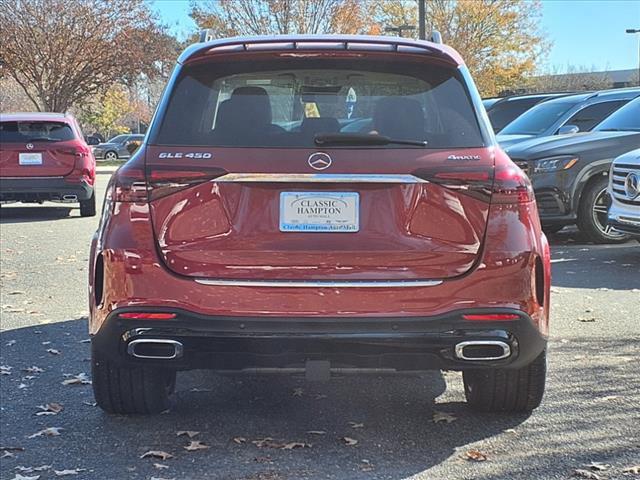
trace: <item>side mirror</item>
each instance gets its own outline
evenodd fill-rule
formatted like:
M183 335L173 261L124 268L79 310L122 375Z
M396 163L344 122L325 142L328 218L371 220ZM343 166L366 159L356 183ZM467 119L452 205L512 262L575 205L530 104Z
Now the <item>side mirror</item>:
M580 128L578 126L569 124L568 125L564 125L559 128L557 134L560 135L574 134L579 132Z

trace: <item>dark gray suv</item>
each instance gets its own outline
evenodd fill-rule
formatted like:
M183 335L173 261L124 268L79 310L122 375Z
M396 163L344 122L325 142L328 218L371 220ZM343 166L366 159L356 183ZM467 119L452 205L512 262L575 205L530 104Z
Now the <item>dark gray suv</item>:
M92 147L93 153L96 159L112 160L113 161L120 159L129 159L132 153L131 150L135 151L142 142L144 138L144 134L122 134L114 137L105 142ZM137 144L135 148L131 148L132 144Z

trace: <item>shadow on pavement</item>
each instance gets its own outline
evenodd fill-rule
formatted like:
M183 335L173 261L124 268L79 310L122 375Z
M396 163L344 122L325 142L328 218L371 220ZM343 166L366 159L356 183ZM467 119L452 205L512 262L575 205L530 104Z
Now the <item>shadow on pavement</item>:
M403 478L429 469L454 456L455 462L470 463L460 458L458 448L493 437L526 421L527 415L482 415L471 413L464 404L461 390L447 393L444 374L435 372L419 377L339 377L326 383L308 383L299 378L280 376L258 377L221 377L201 370L179 374L174 407L167 413L154 416L109 416L95 406L90 385L62 385L66 375L90 374L90 345L81 341L87 338L85 320L71 321L6 331L0 335L2 347L0 364L11 367L11 375L1 375L2 421L1 446L23 448L12 458L5 458L0 469L3 478L10 478L18 465L37 466L51 463L55 469L87 468L83 478L148 478L152 476L174 478L292 479L305 478ZM305 442L313 446L292 450L258 448L252 441L270 437L279 442ZM211 448L191 453L183 449L189 439L175 436L181 430L193 430L201 432L196 438ZM37 407L51 402L63 403L65 409L57 415L36 416ZM165 461L138 458L147 450L163 450L175 456ZM434 410L450 413L458 418L452 423L432 423ZM62 427L61 436L27 438L46 427ZM22 370L32 366L44 369L43 373L30 373ZM358 440L355 446L345 446L343 436ZM461 382L457 373L447 373L453 383ZM153 463L167 464L170 469L159 471ZM48 348L59 350L59 356L47 352Z
M27 223L72 218L69 215L73 207L50 206L46 204L43 206L4 206L0 209L0 224Z

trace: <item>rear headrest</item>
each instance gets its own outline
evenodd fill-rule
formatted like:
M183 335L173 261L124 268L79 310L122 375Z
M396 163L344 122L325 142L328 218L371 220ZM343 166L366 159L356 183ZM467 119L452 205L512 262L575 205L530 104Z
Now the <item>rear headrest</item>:
M271 106L269 97L265 89L260 87L237 87L232 93L231 98L222 102L219 107L216 120L216 129L227 131L232 130L242 131L244 129L251 130L266 129L272 122Z
M401 97L386 97L379 100L376 104L373 120L373 124L374 128L379 134L398 139L415 140L422 140L425 135L425 123L424 112L419 102L412 99Z
M335 133L339 131L340 127L338 120L336 118L328 117L305 117L302 122L300 129L301 132L308 135L314 135L320 133Z

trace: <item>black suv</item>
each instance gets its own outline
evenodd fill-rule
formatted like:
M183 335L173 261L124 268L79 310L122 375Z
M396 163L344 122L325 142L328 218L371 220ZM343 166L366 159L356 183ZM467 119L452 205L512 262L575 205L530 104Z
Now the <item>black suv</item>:
M520 166L531 179L535 192L543 228L548 232L558 231L566 225L577 224L580 230L592 241L598 243L609 243L626 240L626 236L607 226L608 198L607 194L608 174L613 159L622 154L640 147L640 98L636 98L597 125L591 132L565 136L544 137L516 144L505 149L514 162Z

